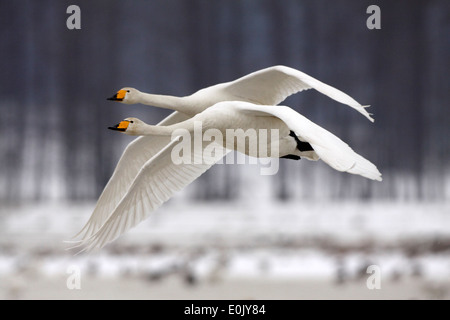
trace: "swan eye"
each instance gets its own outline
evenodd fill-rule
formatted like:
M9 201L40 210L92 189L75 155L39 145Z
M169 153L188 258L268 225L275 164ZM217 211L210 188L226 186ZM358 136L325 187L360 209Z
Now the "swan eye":
M131 90L127 90L128 94L130 91Z
M134 123L134 121L129 121L130 123Z

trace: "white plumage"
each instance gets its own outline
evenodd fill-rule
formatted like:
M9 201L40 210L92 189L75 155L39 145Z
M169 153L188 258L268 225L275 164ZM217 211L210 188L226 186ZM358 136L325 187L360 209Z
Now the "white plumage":
M376 166L356 153L343 141L328 131L286 106L268 106L239 101L227 101L218 103L189 119L175 124L154 126L148 125L136 118L128 118L124 120L125 125L120 130L129 135L145 135L132 143L136 146L147 137L163 145L175 130L184 129L194 134L195 122L203 123L203 131L214 128L225 134L226 129L275 129L280 131L279 140L269 142L268 149L278 148L279 156L294 155L316 160L320 158L326 163L336 170L360 175L370 179L381 181L381 175ZM122 157L111 181L130 183L128 188L120 199L113 197L124 192L124 188L119 189L113 185L106 188L100 199L96 209L84 230L85 236L81 244L88 250L100 248L143 220L153 211L177 192L189 184L224 156L229 150L225 150L202 164L187 164L175 165L170 156L179 139L173 139L152 157L153 150L148 149L146 155L127 150ZM121 176L136 170L135 157L139 157L141 161L148 159L131 182L129 176L125 178ZM297 139L310 145L315 150L305 152L298 149ZM200 150L193 148L192 157L197 157L196 153L202 152L207 144ZM116 205L109 215L105 214L116 201ZM111 202L102 205L101 201ZM248 143L258 143L253 140ZM296 137L291 136L292 131ZM110 193L107 189L114 190Z
M283 101L289 96L295 93L310 89L314 89L327 96L358 111L371 121L374 121L370 114L364 109L370 106L363 106L347 94L312 77L298 70L284 66L273 66L249 74L236 80L211 86L200 90L189 96L179 97L164 95L159 95L144 93L134 88L124 88L118 91L118 93L109 99L127 104L134 104L139 103L178 111L187 115L192 116L221 101L244 101L262 105L277 105Z
M158 124L161 125L169 125L183 121L201 112L215 104L222 101L245 101L263 105L277 105L291 95L297 92L313 88L337 101L350 106L366 116L369 120L373 120L362 105L343 92L328 85L298 70L284 66L275 66L257 71L233 81L212 86L198 91L190 96L180 97L144 93L134 88L123 88L108 100L119 101L126 104L139 103L174 110L176 111ZM94 234L101 226L126 193L141 167L154 155L170 142L169 137L162 136L158 137L143 136L138 138L129 144L123 153L113 174L99 198L93 213L87 223L75 237L81 237L85 239Z

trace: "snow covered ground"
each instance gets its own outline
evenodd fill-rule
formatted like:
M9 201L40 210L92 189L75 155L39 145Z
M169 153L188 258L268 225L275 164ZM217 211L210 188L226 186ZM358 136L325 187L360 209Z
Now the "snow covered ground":
M280 299L325 298L337 299L356 298L372 299L383 298L403 299L420 298L450 299L450 203L334 202L293 202L281 203L265 201L229 203L220 202L194 203L181 198L170 201L143 223L100 251L89 254L74 255L75 251L66 251L67 245L62 241L67 240L81 228L93 209L93 204L74 205L59 203L1 208L0 237L0 299L28 298L63 299L93 298L174 299ZM381 289L370 290L366 285L371 273L366 272L369 265L378 266L381 273ZM81 289L70 290L66 284L74 273L79 277Z

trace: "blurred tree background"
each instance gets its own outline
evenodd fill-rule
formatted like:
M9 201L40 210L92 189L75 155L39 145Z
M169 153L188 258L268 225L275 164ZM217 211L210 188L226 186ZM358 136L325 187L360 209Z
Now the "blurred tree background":
M259 178L270 184L272 199L356 199L441 200L450 198L450 112L447 105L450 100L450 7L447 0L412 1L292 0L195 0L109 1L0 0L0 59L1 63L0 88L0 200L2 204L57 199L88 202L97 198L110 176L125 146L132 138L105 129L127 116L137 116L150 123L158 123L170 111L144 106L128 106L105 100L123 86L131 86L146 92L183 96L207 86L231 80L265 67L281 64L296 68L344 91L363 104L370 104L376 121L372 124L356 112L314 91L302 92L283 102L339 136L357 151L375 163L383 174L384 182L377 183L355 176L336 172L321 163L282 161L280 171L276 176ZM194 184L192 196L197 199L239 199L240 191L246 188L257 189L259 184L243 177L246 166L218 165ZM81 8L81 30L70 30L66 28L67 6L75 4ZM366 7L376 3L381 9L381 30L368 30Z

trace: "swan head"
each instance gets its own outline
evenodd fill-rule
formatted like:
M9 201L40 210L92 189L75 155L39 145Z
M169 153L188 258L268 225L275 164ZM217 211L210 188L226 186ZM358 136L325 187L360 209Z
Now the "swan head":
M108 127L108 129L122 132L129 135L140 135L142 132L143 127L146 125L144 122L136 118L131 117L123 120L118 124L114 126L110 127Z
M134 88L126 87L121 89L114 95L106 100L115 101L127 104L134 104L138 103L138 97L140 93L140 91Z

